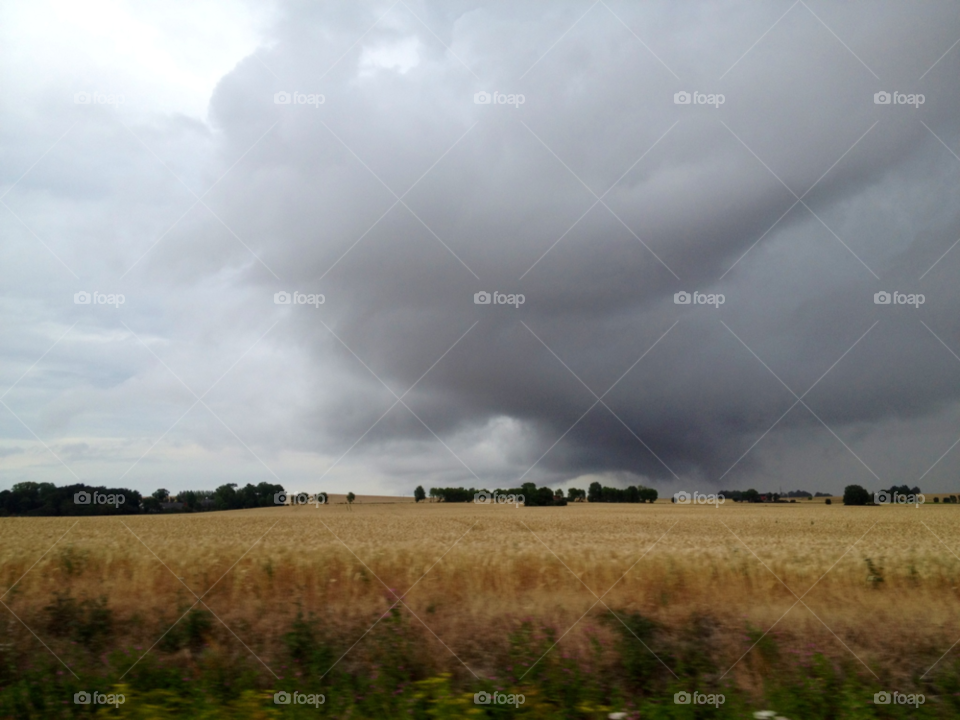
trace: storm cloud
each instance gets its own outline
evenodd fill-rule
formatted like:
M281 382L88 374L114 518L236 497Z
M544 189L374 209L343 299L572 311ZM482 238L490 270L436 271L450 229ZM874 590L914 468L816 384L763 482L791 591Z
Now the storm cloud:
M282 2L221 41L232 63L206 85L189 71L158 73L125 63L121 36L96 59L64 41L43 62L35 15L14 5L0 60L11 84L2 101L2 387L0 468L6 484L31 479L182 488L267 480L298 488L409 493L416 484L502 486L522 481L581 486L594 477L659 487L777 487L837 491L853 481L873 488L904 482L933 492L953 489L960 463L960 328L957 275L960 264L960 26L953 3L577 3L544 5L405 2L337 6ZM189 69L193 52L219 43L210 27L230 14L193 18L181 38L168 9L134 19L157 30L162 47ZM123 304L97 303L95 293L123 295Z

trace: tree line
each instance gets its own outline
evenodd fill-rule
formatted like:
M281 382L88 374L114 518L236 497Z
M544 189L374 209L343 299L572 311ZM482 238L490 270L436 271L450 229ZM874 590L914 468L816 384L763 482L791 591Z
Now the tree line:
M241 488L235 483L224 484L213 491L183 491L172 497L170 491L162 488L147 496L128 488L110 488L103 486L93 486L81 483L59 487L49 483L24 482L15 484L10 490L0 491L0 516L22 515L29 516L57 516L124 515L155 512L192 512L243 509L276 505L276 496L284 492L282 485L263 482L256 485L248 484Z
M849 485L845 487L843 498L843 505L862 506L875 504L875 495L859 485ZM916 496L921 494L921 489L917 486L911 488L905 485L897 486L895 485L888 489L883 489L877 492L886 492L891 496L895 495Z
M552 490L548 487L537 488L534 483L524 483L518 488L499 489L493 490L457 487L449 488L430 488L429 497L437 501L448 502L472 502L482 494L489 496L522 496L525 506L563 506L570 502L642 503L656 501L658 497L658 490L641 486L632 486L625 488L614 488L601 486L600 482L594 482L585 490L577 488L569 488L565 497L562 489ZM414 496L417 503L427 498L422 486L415 490Z

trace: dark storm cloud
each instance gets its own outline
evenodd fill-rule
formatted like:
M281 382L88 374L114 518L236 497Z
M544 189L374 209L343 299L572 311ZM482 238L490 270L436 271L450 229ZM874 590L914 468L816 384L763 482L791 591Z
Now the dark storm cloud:
M796 7L721 80L720 76L787 7L771 8L742 28L715 26L711 9L682 15L666 8L596 7L528 72L530 65L583 11L572 6L560 17L512 17L513 8L483 6L453 15L428 6L394 10L360 42L370 48L416 37L420 61L403 74L387 68L357 79L358 46L325 75L348 37L372 24L375 14L320 20L326 43L302 16L281 25L275 46L225 79L214 98L214 115L239 149L273 121L279 125L251 161L250 177L274 176L274 187L256 183L244 222L278 241L262 245L263 259L288 285L327 293L323 317L342 344L309 312L291 318L321 363L341 363L381 395L381 402L344 393L321 423L339 441L352 441L395 400L352 353L396 391L402 393L475 321L477 325L405 400L430 429L443 437L501 416L518 419L535 430L531 461L581 419L540 465L559 476L622 470L663 479L673 473L718 478L801 395L849 349L848 354L778 427L823 427L823 443L838 442L830 434L891 417L920 417L957 400L954 361L920 319L945 339L957 337L950 260L921 283L919 276L958 235L956 162L934 136L957 138L957 58L949 56L918 82L959 30L946 7L885 6L871 18L826 8ZM373 442L428 435L422 423L400 405L367 437ZM920 311L873 305L873 293L882 289L926 292L928 302ZM270 97L278 89L325 93L327 103L317 108L272 105ZM720 310L674 305L677 290L723 292L727 301ZM527 301L520 309L473 305L474 291L523 292ZM875 105L873 94L883 89L925 93L922 108ZM674 105L673 93L683 90L725 94L721 108ZM520 107L475 105L473 93L483 90L525 95ZM580 416L678 319L665 338L592 411ZM651 53L613 13L654 49Z
M562 481L590 473L657 482L810 482L837 491L844 477L870 483L918 479L952 443L960 374L956 278L960 249L937 261L959 237L960 49L942 56L960 34L952 5L674 5L409 3L358 8L284 4L263 46L222 79L211 98L209 126L178 116L96 126L94 145L114 154L71 194L111 195L126 208L112 220L114 244L90 268L106 281L127 271L135 330L170 346L186 385L202 393L255 342L257 349L216 392L218 412L272 467L284 450L316 454L346 463L406 488L418 478L454 484ZM193 398L136 345L106 363L149 406L161 432ZM326 295L321 307L274 305L273 293L285 290ZM874 292L924 293L923 307L874 304ZM521 307L474 304L479 291L523 294ZM679 291L723 294L721 307L674 304ZM880 91L924 94L920 107L875 104ZM682 91L724 95L721 106L674 103ZM523 95L516 105L474 102L479 92ZM282 92L323 95L323 102L276 104ZM927 481L946 482L960 462L947 456ZM233 441L190 426L212 448ZM169 231L170 223L199 195L204 202ZM134 348L152 365L128 370ZM896 461L876 448L900 447ZM69 241L63 251L84 264Z

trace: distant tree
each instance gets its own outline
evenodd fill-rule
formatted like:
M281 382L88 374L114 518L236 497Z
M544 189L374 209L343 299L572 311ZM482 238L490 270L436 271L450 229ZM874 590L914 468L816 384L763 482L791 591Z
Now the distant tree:
M871 495L866 489L858 485L850 485L845 487L843 498L843 504L853 506L862 506L871 501Z
M414 492L415 503L416 502L418 503L426 498L426 494L422 486L417 486Z
M827 497L825 500L825 504L827 505L831 505L832 503L832 501L830 497Z
M938 504L940 501L939 497L934 497L933 502L934 504Z
M742 492L741 496L742 502L760 502L760 493L756 490L752 488Z
M348 492L346 496L347 502L351 504L353 503L356 497L354 493L352 492Z
M567 492L567 497L568 501L573 502L579 500L585 500L587 495L583 489L569 488Z
M237 498L236 483L229 483L218 487L213 494L214 507L218 510L226 510L235 509L239 507Z
M152 497L159 503L166 502L170 495L170 491L166 489L160 488L152 493Z
M588 502L600 502L602 499L602 487L599 482L594 482L589 485L587 496Z

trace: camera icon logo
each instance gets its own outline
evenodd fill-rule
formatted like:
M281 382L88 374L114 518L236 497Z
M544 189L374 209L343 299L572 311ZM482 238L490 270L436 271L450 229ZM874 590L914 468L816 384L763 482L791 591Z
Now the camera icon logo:
M891 703L891 694L886 691L882 691L874 694L874 703L886 705Z
M91 93L83 91L85 92L79 92L74 95L75 100L75 104L90 104L92 99Z
M289 92L281 91L274 94L274 104L291 104L291 96Z
M474 103L480 105L491 104L491 94L485 91L480 91L474 94Z
M874 94L874 103L880 105L885 105L891 103L891 94L885 91L881 91Z
M680 305L691 304L691 294L685 291L682 291L674 294L674 303Z
M286 505L289 498L289 495L285 492L279 492L274 495L274 503L278 505Z
M491 695L487 691L482 691L474 694L474 703L483 705L490 704L492 699Z
M74 704L91 704L91 695L86 691L82 691L74 694Z
M491 302L491 296L489 292L481 291L474 294L474 303L479 305L490 304Z
M674 698L675 704L679 704L684 705L691 703L691 694L686 691L682 691L675 693Z
M91 304L91 296L89 292L84 291L80 291L74 294L74 304Z
M680 105L687 104L691 104L691 94L686 91L681 91L674 94L674 103Z
M275 304L282 305L287 305L291 304L291 294L285 291L281 291L274 294L274 300Z
M887 504L891 502L892 498L889 492L885 490L875 492L875 503L880 504Z
M684 491L680 491L674 495L674 499L677 504L690 504L691 500L691 496L688 492Z
M887 304L891 304L891 294L886 291L881 291L874 294L874 303L880 305Z
M274 694L274 703L281 705L286 705L291 703L291 694L285 691L281 691Z
M81 491L74 494L74 500L75 504L90 504L91 500L91 494L85 491Z

